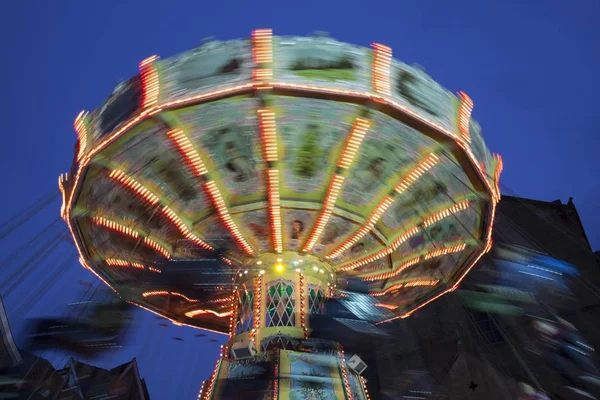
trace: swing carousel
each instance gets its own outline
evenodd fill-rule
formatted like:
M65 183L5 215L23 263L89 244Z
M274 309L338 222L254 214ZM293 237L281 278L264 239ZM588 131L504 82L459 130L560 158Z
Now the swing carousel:
M153 56L141 61L138 75L118 85L107 100L94 112L81 112L74 121L78 139L71 172L58 177L63 199L62 214L77 246L81 264L127 301L169 319L173 322L230 335L211 378L203 384L200 398L224 398L240 390L278 398L369 398L356 358L348 359L339 345L324 351L310 345L311 330L308 315L323 313L326 299L348 296L344 289L349 278L363 282L379 323L406 317L459 286L466 275L489 249L502 162L485 147L479 124L470 118L474 102L464 93L453 94L435 83L422 69L393 60L391 48L378 44L365 48L338 42L328 37L273 37L270 30L255 30L250 39L207 43L189 52L165 59Z

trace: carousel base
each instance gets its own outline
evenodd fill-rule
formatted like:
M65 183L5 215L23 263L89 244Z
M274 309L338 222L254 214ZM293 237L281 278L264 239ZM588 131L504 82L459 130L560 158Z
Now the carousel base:
M341 346L336 343L308 339L293 348L277 348L268 350L249 358L241 359L223 358L218 360L210 380L205 382L198 399L224 399L239 400L253 399L332 400L342 400L346 399L361 400L369 400L364 379L350 366Z

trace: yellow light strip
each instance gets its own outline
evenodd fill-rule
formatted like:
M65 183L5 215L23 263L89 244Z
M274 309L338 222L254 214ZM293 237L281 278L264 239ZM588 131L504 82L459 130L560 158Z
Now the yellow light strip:
M153 106L158 103L159 93L160 89L158 72L152 63L159 58L155 55L143 60L139 66L140 74L142 81L142 108L145 109Z
M412 169L398 184L394 189L397 193L401 194L405 191L413 184L424 174L428 171L440 161L439 157L432 153L427 156Z
M364 281L373 281L387 279L396 276L409 267L419 263L422 257L418 256L402 263L399 267L391 271L377 275L363 278Z
M346 169L350 167L359 148L370 126L370 121L359 117L356 120L348 136L341 156L337 164L338 167Z
M251 43L252 41L252 50L253 62L257 64L268 64L273 62L272 35L272 29L257 29L252 32Z
M102 217L95 216L92 221L96 224L118 232L131 237L135 239L139 239L139 233L128 227Z
M186 162L194 174L199 177L204 176L208 172L201 158L198 153L194 148L189 140L182 130L177 128L169 131L168 135L174 143L182 155L183 155Z
M215 207L220 218L231 233L236 241L238 242L245 252L252 256L255 253L253 249L243 236L228 211L223 198L214 181L213 180L205 182L204 187L206 191L209 195Z
M382 200L368 218L366 223L362 226L348 239L326 256L327 259L332 259L338 256L350 248L370 231L393 202L395 200L389 195ZM418 180L417 179L439 162L439 158L432 153L427 156L405 175L395 188L396 192L401 193L407 189Z
M460 100L459 113L459 130L462 136L467 142L471 141L469 129L470 120L474 104L472 100L466 93L462 92L458 92L458 96Z
M423 226L426 227L438 222L447 217L451 215L467 209L469 208L470 204L469 200L464 200L444 209L438 211L424 220L423 222Z
M77 161L82 160L85 155L87 150L88 140L88 135L87 128L85 124L85 119L88 113L82 110L77 116L74 122L74 128L77 134L79 143L79 147L77 157L76 156Z
M338 194L342 187L345 178L342 175L334 174L327 192L321 213L320 213L314 228L306 244L303 249L303 252L307 252L311 250L321 235L331 215L337 199Z
M390 71L392 56L392 48L373 42L372 47L374 48L372 66L372 86L374 91L380 94L390 96L391 94L390 75Z

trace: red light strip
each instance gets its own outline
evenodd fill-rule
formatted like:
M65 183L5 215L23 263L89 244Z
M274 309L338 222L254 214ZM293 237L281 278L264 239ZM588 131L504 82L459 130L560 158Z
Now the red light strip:
M116 231L132 238L137 239L139 238L139 233L130 228L123 225L107 219L102 217L95 216L93 218L93 222L98 225L105 227L111 230Z
M466 249L467 246L466 243L460 243L462 244L457 244L452 246L441 248L429 252L423 256L424 260L427 260L445 255L454 253L461 252Z
M158 103L160 88L158 72L152 63L159 58L155 55L145 59L140 63L139 67L142 84L142 108L145 109L154 106Z
M68 173L63 174L59 175L58 182L58 186L61 193L62 199L61 207L60 211L60 215L63 220L66 220L67 216L67 196L66 191L65 184L68 180Z
M88 135L87 128L85 122L86 116L87 118L88 113L82 110L77 116L74 122L74 128L77 134L79 143L79 147L77 157L76 156L77 161L81 161L84 157L87 151L88 139L87 141Z
M459 130L462 136L467 142L471 141L469 129L470 120L474 104L472 100L466 93L462 92L458 92L458 96L460 100L459 113Z
M168 135L184 158L187 164L195 175L198 177L204 176L208 172L200 156L187 137L181 129L173 129L168 132Z
M170 252L164 247L160 245L160 244L153 240L148 237L144 237L144 243L155 250L161 254L166 258L169 259L171 256Z
M339 192L342 187L345 177L341 175L334 174L328 189L325 199L322 211L320 213L314 228L307 242L302 251L305 252L309 252L316 243L323 231L331 215L338 196Z
M394 190L399 194L403 193L406 190L420 178L424 174L428 171L440 161L439 157L432 153L427 156L412 169L397 185Z
M228 211L223 198L214 181L211 180L204 183L204 187L217 211L220 218L238 243L248 255L253 255L254 251L250 245L242 235Z
M419 263L422 257L418 256L402 263L400 266L392 271L376 275L363 278L364 281L374 281L378 280L387 279L396 276L409 267Z
M356 120L348 136L341 156L337 164L338 167L346 169L350 167L359 148L370 126L370 121L359 117Z
M372 43L373 50L372 73L372 86L374 91L380 94L390 96L391 92L390 77L390 71L392 56L392 48L376 43Z
M139 196L143 200L151 205L155 205L160 203L160 199L155 195L134 179L126 174L122 171L118 169L115 169L110 172L109 177L115 180Z
M272 29L257 29L252 32L251 40L252 46L252 52L253 62L257 64L268 64L273 62L272 35Z
M467 209L469 208L470 204L469 200L464 200L460 202L439 211L430 216L423 221L423 226L426 227L438 222L451 215Z

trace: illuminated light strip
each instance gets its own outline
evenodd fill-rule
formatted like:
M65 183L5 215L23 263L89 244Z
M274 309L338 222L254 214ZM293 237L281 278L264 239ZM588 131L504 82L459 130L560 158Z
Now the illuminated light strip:
M158 103L160 88L158 72L157 71L153 64L158 58L158 56L154 55L147 58L142 61L139 66L140 74L142 82L142 108L145 109L155 105Z
M64 221L67 217L67 207L66 209L67 203L67 196L66 191L65 184L68 180L68 173L63 174L59 175L58 182L58 186L61 193L62 199L61 207L60 212L60 216Z
M234 301L234 297L233 296L230 296L226 297L218 299L214 299L206 302L208 304L217 304L224 303L232 301Z
M411 237L419 232L419 226L414 226L406 231L399 237L393 241L391 245L383 249L372 255L356 261L352 262L345 266L339 269L339 271L349 271L365 265L391 254L402 244Z
M445 255L454 253L461 252L466 249L467 245L466 243L461 243L463 244L458 244L453 246L437 249L428 253L423 256L424 260L427 260Z
M383 199L369 217L366 223L355 233L348 239L341 244L338 248L333 250L326 258L329 259L335 258L351 247L363 237L372 229L395 199L388 195ZM439 158L432 153L427 156L405 175L395 188L396 192L401 193L414 183L421 176L439 162Z
M118 294L118 291L110 284L99 274L93 269L91 267L83 257L82 253L77 242L75 238L77 248L80 256L79 259L80 264L86 269L90 271L99 279L112 290L116 293ZM70 224L68 224L70 229Z
M255 280L254 310L253 326L251 332L250 337L256 348L256 342L257 342L256 338L258 329L261 327L261 314L262 280L262 275L259 275Z
M167 206L164 206L161 211L179 230L186 239L190 240L200 247L211 251L215 249L210 245L199 238L194 234L191 231L188 227L180 218L174 211Z
M212 394L216 377L220 368L219 367L221 359L222 358L219 358L216 363L210 378L206 393L204 395L204 400L209 400Z
M268 193L269 210L271 227L273 234L273 241L275 252L279 253L283 250L282 245L282 235L281 212L280 202L279 183L279 170L275 169L267 169Z
M83 159L86 153L88 142L88 133L87 128L85 122L86 116L87 118L88 113L82 110L77 116L74 122L74 128L76 132L78 137L79 145L78 153L76 158L78 162Z
M152 267L148 267L148 270L152 272L158 273L162 273L162 271L156 268Z
M172 130L168 131L168 136L174 143L179 151L183 156L187 164L191 169L194 174L198 177L204 176L208 172L200 156L187 137L181 129L176 128Z
M392 271L368 277L362 278L365 281L374 281L379 280L388 279L397 275L409 267L419 263L421 260L421 256L410 259L404 262L397 268Z
M405 283L404 288L410 287L429 286L435 286L438 282L439 284L439 280L418 280L416 281L412 281Z
M146 268L147 267L142 264L137 262L131 262L121 259L117 259L109 258L104 260L105 263L110 266L127 267L131 267L136 269L145 270ZM152 272L158 273L162 273L162 271L156 268L152 267L148 267L148 270Z
M323 206L323 208L318 218L314 228L307 242L302 251L307 252L311 250L316 243L323 231L331 215L339 193L344 181L345 177L341 175L334 174L328 189Z
M300 271L299 276L299 284L300 306L300 324L304 334L304 338L307 339L308 331L306 325L306 314L305 291L306 288L304 275Z
M171 295L173 296L182 298L187 301L192 303L199 302L199 300L192 299L180 293L175 292L163 291L149 291L151 292L146 292L142 293L142 296L145 297L166 296Z
M471 142L469 127L472 112L474 104L472 100L466 93L462 92L458 92L458 96L460 100L458 121L459 123L459 130L462 136L467 142Z
M273 243L275 252L279 252L283 251L282 240L281 212L279 186L279 170L276 168L268 168L266 171L267 179L269 211L270 223L272 231ZM262 138L263 148L263 157L267 163L277 162L278 158L277 139L275 120L275 113L271 110L260 109L258 112L259 125Z
M253 62L257 64L268 64L273 62L272 35L272 29L257 29L252 32L251 40L252 44L252 52Z
M370 396L367 390L366 381L364 377L362 376L360 376L360 377L362 384L363 390L366 396L367 400L370 400Z
M396 305L385 303L375 303L375 306L385 308L390 310L394 310L398 308L398 306Z
M440 280L416 280L418 281L413 281L405 283L401 283L395 284L389 287L382 291L378 292L372 292L368 294L371 296L379 297L385 295L392 291L407 287L430 286L434 286L438 284Z
M273 390L273 394L272 399L274 400L278 400L279 398L279 359L280 355L279 353L279 349L276 350L276 351L274 363L274 375Z
M231 298L232 298L232 310L233 312L230 318L229 328L229 332L228 336L230 340L234 336L235 332L235 324L237 323L237 319L239 311L239 303L238 305L239 300L236 298L238 294L237 291L237 285L233 291ZM229 342L228 340L227 347L224 354L229 355Z
M128 267L130 266L129 262L124 260L118 259L106 259L105 262L110 266L117 266Z
M163 255L164 257L169 259L171 256L170 252L164 247L160 245L160 244L153 240L148 237L144 237L144 243L155 250Z
M102 217L95 216L92 221L96 224L118 232L131 237L135 239L139 239L139 233L128 227Z
M340 362L341 372L342 370L342 376L344 384L346 395L347 400L354 400L351 387L348 378L348 374L346 365L346 361L344 351L341 345L340 344L338 354Z
M432 153L427 156L414 167L397 185L394 190L399 194L401 194L409 188L413 184L424 174L428 171L440 161L439 157Z
M273 70L269 68L261 68L253 70L252 75L252 79L255 80L264 81L269 80L273 78Z
M199 309L197 310L193 310L185 313L185 316L191 318L204 314L212 314L220 318L222 318L227 317L232 315L232 310L221 313L208 309Z
M109 176L117 181L141 197L145 201L154 206L160 203L160 199L137 181L120 170L116 169L111 172ZM190 240L200 247L212 251L214 248L194 235L188 227L173 210L167 206L163 206L161 211L178 229L185 238Z
M493 155L497 160L497 164L494 173L494 185L497 199L500 200L501 196L499 185L500 176L503 169L503 161L501 156L497 154Z
M348 136L341 155L336 166L346 169L350 167L359 148L370 126L370 121L359 117L356 120Z
M465 210L469 208L470 204L469 200L464 200L451 206L441 210L435 213L431 216L427 218L423 221L423 226L426 227L438 222L447 217L458 212Z
M372 43L374 50L372 65L372 86L374 91L382 95L391 96L390 71L392 56L392 48L376 43Z
M249 255L253 255L255 253L253 249L242 235L228 211L223 198L214 181L211 180L204 183L204 187L211 199L213 204L215 207L220 218L236 240Z
M109 175L109 177L117 181L141 197L145 201L151 205L155 205L160 202L159 198L134 179L126 174L122 171L118 169L113 169Z

